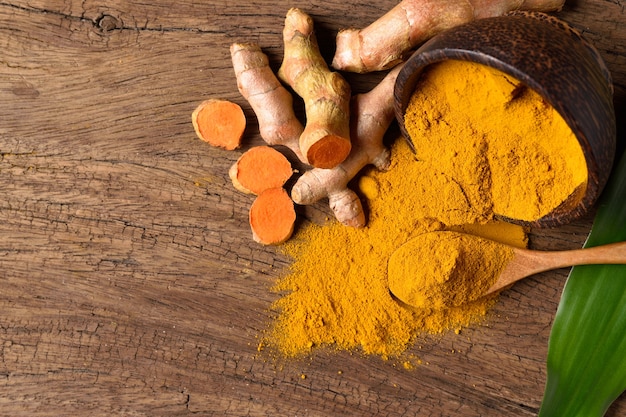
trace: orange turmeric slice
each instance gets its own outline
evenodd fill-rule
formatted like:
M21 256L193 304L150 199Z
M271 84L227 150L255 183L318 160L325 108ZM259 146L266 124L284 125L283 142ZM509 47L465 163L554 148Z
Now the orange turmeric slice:
M236 163L232 165L229 171L229 175L235 188L246 193L260 195L265 189L282 187L293 174L293 170L291 165L287 158L279 151L269 146L256 146L243 153Z
M257 196L250 209L249 216L249 220L254 240L259 243L266 245L277 245L282 243L289 239L293 233L296 216L294 205L286 190L281 187L267 189Z
M192 114L192 123L197 136L204 141L214 146L229 150L233 150L239 147L246 125L246 118L240 106L235 103L226 100L214 99L208 99L199 104Z

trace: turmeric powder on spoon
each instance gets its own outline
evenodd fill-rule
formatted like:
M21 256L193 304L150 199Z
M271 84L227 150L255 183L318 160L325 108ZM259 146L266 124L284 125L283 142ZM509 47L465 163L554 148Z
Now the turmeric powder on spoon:
M477 239L465 234L448 231L435 233L424 233L405 243L390 256L388 267L389 290L401 301L416 308L429 309L441 309L461 306L482 297L495 281L502 270L513 255L511 248L485 239Z

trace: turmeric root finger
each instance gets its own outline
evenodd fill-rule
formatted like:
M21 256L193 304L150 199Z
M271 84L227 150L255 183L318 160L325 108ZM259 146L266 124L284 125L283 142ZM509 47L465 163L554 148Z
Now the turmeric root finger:
M403 0L380 18L365 28L361 29L348 29L340 31L336 38L336 52L331 66L336 69L362 73L387 69L399 63L411 49L438 33L458 25L480 18L499 16L514 10L554 11L562 8L565 0Z
M320 168L333 168L346 159L351 149L349 119L350 86L339 73L330 71L319 50L313 28L313 19L299 9L293 8L288 11L283 32L284 48L284 58L278 73L279 78L292 87L304 102L307 121L305 128L299 139L300 149L307 163Z
M229 175L235 188L246 193L258 195L267 189L272 188L282 187L293 174L293 170L289 161L284 155L274 148L267 146L256 146L243 153L239 159L232 165L229 171Z
M239 147L246 125L246 118L240 106L235 103L226 100L212 99L208 99L199 104L192 114L192 123L197 136L204 141L214 146L223 148L227 150L233 150Z
M368 93L356 95L353 99L351 105L353 117L351 124L351 133L354 143L352 151L346 160L338 166L329 170L313 168L302 175L294 185L291 195L296 204L311 204L323 198L328 197L330 207L338 221L345 225L355 227L362 227L366 224L366 220L361 201L357 194L348 188L348 182L357 175L364 166L371 164L382 171L388 169L390 164L390 153L383 143L383 138L394 118L393 107L393 88L401 66L397 66L373 89Z
M289 92L280 82L270 68L268 58L262 51L259 45L254 43L233 43L230 48L231 58L237 81L238 88L243 97L249 102L258 119L260 134L264 141L270 145L282 145L288 147L301 161L306 162L299 148L299 139L304 128L296 116L293 109L293 98Z
M293 233L296 216L294 205L291 199L283 187L267 189L257 196L250 209L249 216L249 220L254 240L259 243L266 245L277 245L282 243L289 239Z

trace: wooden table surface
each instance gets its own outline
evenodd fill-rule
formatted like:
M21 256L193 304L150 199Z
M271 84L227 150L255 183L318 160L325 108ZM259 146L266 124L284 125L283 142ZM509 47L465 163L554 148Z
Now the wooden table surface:
M184 416L532 416L538 413L546 377L545 364L549 332L568 270L542 274L505 292L486 325L424 341L411 350L425 362L410 372L393 362L352 352L316 352L307 359L277 362L257 352L258 338L271 322L270 303L277 297L267 289L288 263L275 249L252 242L246 216L252 198L233 190L226 172L240 153L214 149L197 139L189 120L197 103L212 96L240 102L253 121L254 115L237 90L228 48L233 41L255 40L263 46L276 69L282 54L281 29L287 8L299 6L314 17L324 56L332 57L335 33L343 27L368 25L397 1L332 0L307 2L264 0L155 0L151 2L111 0L3 0L0 9L0 416ZM614 0L571 1L559 15L577 27L598 47L614 77L618 121L623 122L626 104L626 5ZM558 229L531 231L531 245L545 250L580 247L590 229L591 217ZM377 76L346 75L356 92L373 87ZM251 123L243 148L260 143L256 123ZM622 397L611 407L608 416L626 415L626 398ZM305 211L312 218L326 212L325 202Z

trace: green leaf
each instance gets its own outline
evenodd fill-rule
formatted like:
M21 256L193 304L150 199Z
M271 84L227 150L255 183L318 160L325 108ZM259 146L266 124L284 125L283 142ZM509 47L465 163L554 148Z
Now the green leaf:
M547 364L547 381L539 417L602 417L610 405L626 388L626 265L590 265L574 267L569 276L560 301L550 335ZM626 240L626 152L612 175L600 201L597 213L585 247L589 247Z

